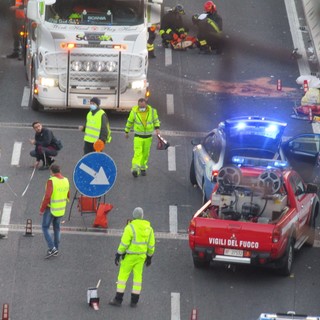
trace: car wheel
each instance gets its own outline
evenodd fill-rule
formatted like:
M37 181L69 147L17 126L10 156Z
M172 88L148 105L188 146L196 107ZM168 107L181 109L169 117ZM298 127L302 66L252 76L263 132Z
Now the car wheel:
M194 162L194 158L192 158L192 160L190 168L190 181L192 185L197 185L197 182L195 173Z
M210 261L197 259L198 258L193 258L194 267L199 269L201 268L205 268L209 267L210 263Z
M33 68L32 67L31 74L30 88L29 103L29 108L34 109L32 110L38 111L40 108L40 104L37 99L36 99L34 95L35 83L35 77Z
M287 249L282 259L282 265L279 269L279 274L284 276L288 276L291 274L294 257L294 244L292 240L290 238Z

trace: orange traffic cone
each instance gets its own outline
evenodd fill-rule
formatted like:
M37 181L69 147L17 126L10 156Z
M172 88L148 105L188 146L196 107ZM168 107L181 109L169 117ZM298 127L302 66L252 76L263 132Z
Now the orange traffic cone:
M93 227L98 227L107 228L108 226L107 213L112 210L113 206L112 204L104 203L100 203L97 211L95 221L94 219Z

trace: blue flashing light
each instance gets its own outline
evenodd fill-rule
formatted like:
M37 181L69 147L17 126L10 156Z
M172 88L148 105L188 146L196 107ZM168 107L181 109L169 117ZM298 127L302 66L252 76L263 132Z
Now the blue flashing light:
M243 164L245 162L245 158L243 157L237 156L233 156L232 159L232 163L237 164Z
M242 130L246 127L246 123L242 122L239 122L236 126L237 129Z
M267 127L266 127L265 131L271 133L275 133L279 131L279 129L277 125L272 124L270 125Z

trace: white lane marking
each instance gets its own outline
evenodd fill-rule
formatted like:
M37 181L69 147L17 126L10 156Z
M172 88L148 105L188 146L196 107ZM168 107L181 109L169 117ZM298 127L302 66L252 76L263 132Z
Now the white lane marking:
M320 123L316 122L311 124L313 125L312 126L313 132L318 134L319 132L320 134Z
M300 24L295 3L295 1L289 0L285 0L285 4L288 17L289 24L293 42L294 46L294 48L299 48L298 53L302 54L302 58L297 60L298 65L299 69L300 75L309 75L310 73L310 69L307 57L307 55L303 39L301 30L299 28Z
M12 156L11 161L11 165L15 165L18 166L20 161L21 152L22 146L22 142L15 142L13 148Z
M171 48L165 48L165 66L169 66L172 65L172 52Z
M9 229L10 219L12 208L12 202L8 202L10 203L4 203L1 219L0 234L7 237Z
M21 103L21 107L24 109L28 109L29 104L30 88L26 86L25 85L23 95Z
M170 146L167 150L168 150L168 170L171 171L176 171L176 156L175 147Z
M313 247L315 247L320 248L320 240L315 240L314 243Z
M170 205L169 208L169 227L170 233L172 233L177 234L178 230L178 223L177 210L177 206L173 205Z
M117 237L121 237L123 233L123 229L108 229L106 230L94 228L75 227L67 226L64 223L64 226L61 226L61 232L65 234L91 236ZM156 239L161 239L188 240L188 236L187 232L175 234L166 232L160 232L154 231ZM10 232L25 232L25 225L17 224L10 224L9 226L5 226L0 224L0 228L3 227L9 227ZM36 233L42 233L42 229L41 225L33 225L33 231Z
M171 295L171 320L180 320L180 293L172 292Z
M167 94L166 97L167 113L169 115L175 114L174 113L174 105L173 94Z

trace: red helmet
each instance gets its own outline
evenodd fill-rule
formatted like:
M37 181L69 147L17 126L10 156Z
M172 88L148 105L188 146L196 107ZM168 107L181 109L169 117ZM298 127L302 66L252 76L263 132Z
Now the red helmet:
M211 1L207 1L204 5L204 11L208 13L212 13L216 12L217 8L216 10L216 5Z

